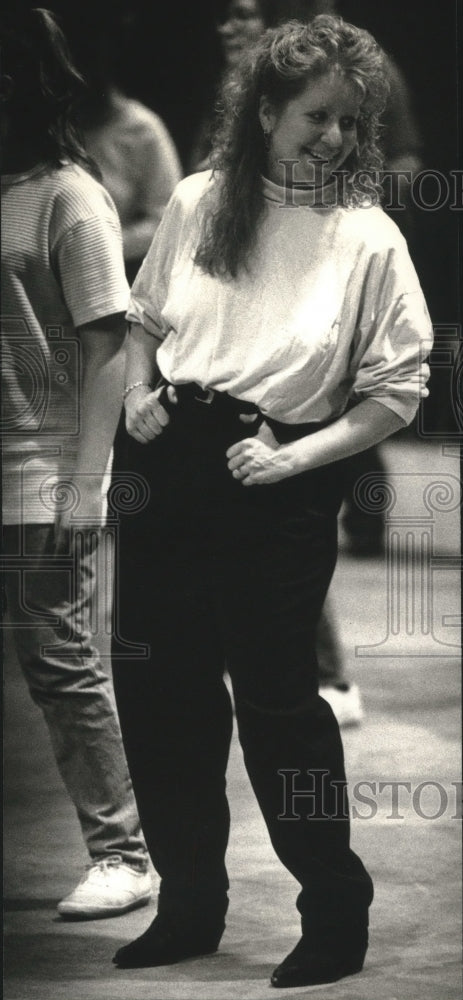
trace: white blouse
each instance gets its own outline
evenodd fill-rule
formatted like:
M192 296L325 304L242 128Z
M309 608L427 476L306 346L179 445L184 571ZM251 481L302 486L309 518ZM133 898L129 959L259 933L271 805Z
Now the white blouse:
M256 404L264 414L285 423L322 422L339 417L350 402L373 397L394 411L407 423L413 419L429 369L423 362L433 344L431 323L419 282L401 232L379 207L348 208L334 203L334 188L324 189L321 195L302 189L288 197L288 191L263 178L265 209L250 270L241 272L236 279L213 277L202 272L193 262L206 189L215 183L209 171L190 176L177 185L131 293L127 318L163 340L156 359L163 376L174 384L193 382Z

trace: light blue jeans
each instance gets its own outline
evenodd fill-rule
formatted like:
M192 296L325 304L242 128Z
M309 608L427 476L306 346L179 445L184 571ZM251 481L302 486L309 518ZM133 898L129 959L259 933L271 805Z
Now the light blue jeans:
M101 860L117 854L127 863L140 870L146 870L148 860L124 752L111 681L92 642L90 624L96 592L95 548L99 534L83 530L74 552L61 557L54 554L53 525L9 525L4 530L4 575L9 625L13 630L18 658L33 699L42 709L49 730L56 763L75 807L91 860Z

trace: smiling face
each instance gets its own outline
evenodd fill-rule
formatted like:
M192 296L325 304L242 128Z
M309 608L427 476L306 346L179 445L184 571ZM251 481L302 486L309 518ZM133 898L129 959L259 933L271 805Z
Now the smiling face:
M231 69L238 63L241 57L258 39L265 29L265 24L259 6L258 0L231 0L227 9L227 13L223 22L218 26L218 30L227 67Z
M292 168L292 182L319 187L328 182L333 172L341 166L355 147L357 140L357 124L362 98L358 88L336 67L327 73L311 79L299 95L276 109L266 97L261 98L259 118L264 132L269 134L269 146L267 154L267 177L279 185L287 184L291 173L283 166L281 161L297 161Z

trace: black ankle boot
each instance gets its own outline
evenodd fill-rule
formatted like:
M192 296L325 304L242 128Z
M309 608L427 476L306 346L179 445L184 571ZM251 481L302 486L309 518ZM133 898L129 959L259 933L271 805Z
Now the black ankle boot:
M334 982L346 976L360 972L363 966L368 944L368 934L367 929L350 941L335 935L324 935L322 940L316 935L304 934L294 949L273 972L270 984L278 988L315 985Z
M152 967L171 964L196 956L211 954L217 950L224 928L224 924L219 928L205 928L200 926L189 930L176 928L171 922L158 915L142 935L127 945L122 947L116 952L113 961L119 968L135 968Z

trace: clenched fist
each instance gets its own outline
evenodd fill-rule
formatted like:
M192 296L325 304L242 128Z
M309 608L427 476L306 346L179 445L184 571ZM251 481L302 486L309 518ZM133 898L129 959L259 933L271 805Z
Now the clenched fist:
M126 427L129 434L141 443L147 443L160 435L169 422L170 416L159 401L163 386L152 392L147 386L142 385L132 390L125 403L126 417ZM170 402L176 404L178 401L174 386L168 386L167 395Z

